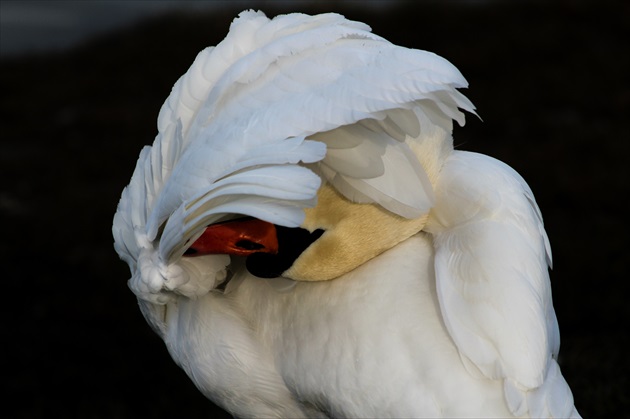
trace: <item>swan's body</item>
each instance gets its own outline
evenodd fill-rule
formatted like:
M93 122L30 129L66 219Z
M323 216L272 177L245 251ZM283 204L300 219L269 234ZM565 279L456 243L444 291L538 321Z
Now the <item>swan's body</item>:
M509 417L510 413L503 401L501 381L478 380L466 370L440 319L432 260L434 255L429 235L421 233L337 280L312 283L299 282L290 293L279 296L275 288L244 271L246 279L227 299L212 292L198 300L185 300L168 314L169 333L164 337L169 351L205 393L217 398L216 388L231 392L220 396L229 403L224 406L237 415L257 414L264 416L299 417L304 405L297 400L302 395L308 395L308 400L333 417L453 417L460 416ZM202 375L192 372L202 364L212 368ZM200 340L194 352L190 346L190 334ZM235 357L228 365L215 361L229 355ZM238 333L252 326L255 330L252 335ZM392 267L396 267L396 275L392 277Z
M117 250L132 268L131 284L146 318L164 340L172 356L204 394L237 416L434 417L559 417L578 416L571 393L556 363L560 337L552 304L547 267L552 257L540 214L527 184L509 167L489 157L452 150L452 119L464 123L458 107L473 112L472 105L454 88L465 87L465 80L450 63L429 53L397 47L370 33L368 27L332 14L316 16L288 15L271 20L249 11L234 22L226 41L201 53L187 74L176 84L158 119L160 133L152 148L143 149L129 187L124 192L113 224ZM242 215L254 217L267 227L276 224L280 250L277 257L262 234L243 231L247 246L237 237L246 224L233 219ZM225 238L237 234L228 253L251 256L247 259L214 253ZM262 279L251 274L272 266L281 278ZM287 246L279 237L300 231L300 241ZM280 258L284 245L295 249L289 261ZM186 257L192 249L203 256Z

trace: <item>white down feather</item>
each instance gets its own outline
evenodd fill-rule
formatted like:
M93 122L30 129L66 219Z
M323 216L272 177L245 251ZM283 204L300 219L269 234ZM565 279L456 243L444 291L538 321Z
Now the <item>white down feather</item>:
M548 381L560 380L562 384L555 388L571 392L561 376L555 359L559 349L559 331L552 304L550 282L547 268L551 263L550 247L533 194L523 179L510 167L492 158L479 154L455 151L446 161L436 186L436 204L432 210L427 229L434 237L437 293L444 322L471 373L494 379L503 380L505 396L511 411L518 416L535 411L545 416L569 417L574 407L571 402L551 414L549 408L557 395L549 391ZM560 400L573 400L563 395Z

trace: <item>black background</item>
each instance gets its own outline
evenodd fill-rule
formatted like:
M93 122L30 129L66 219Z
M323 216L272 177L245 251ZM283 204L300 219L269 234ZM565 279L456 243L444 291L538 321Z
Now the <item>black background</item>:
M160 339L146 325L126 284L129 273L112 248L111 221L122 189L128 182L141 147L154 141L158 111L176 79L188 69L198 51L221 40L241 7L210 12L167 14L99 37L69 51L2 59L0 63L0 201L3 314L2 394L10 396L7 417L43 417L120 418L205 417L222 414L196 390L168 355ZM295 10L311 13L334 11L369 24L374 32L400 45L433 51L453 62L471 83L466 95L474 102L483 121L469 115L466 127L455 129L455 147L489 154L510 164L529 182L542 211L554 253L553 294L562 336L560 363L583 417L622 417L630 407L629 384L628 221L629 140L627 116L630 106L630 53L627 41L630 24L630 6L621 2L416 2L376 10L362 10L358 2L335 7L328 3L269 3L262 9L270 16Z

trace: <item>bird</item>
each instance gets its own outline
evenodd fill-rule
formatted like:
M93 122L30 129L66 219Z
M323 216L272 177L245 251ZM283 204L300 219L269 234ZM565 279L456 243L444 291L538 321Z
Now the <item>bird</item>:
M457 68L447 60L430 52L398 46L373 33L368 25L332 12L316 15L293 13L269 18L261 11L245 10L234 19L224 40L201 51L185 74L175 83L158 116L158 133L152 145L142 148L129 184L124 188L113 221L114 248L132 271L128 283L148 324L162 338L170 355L206 397L237 417L580 417L558 363L560 336L550 288L551 249L539 208L526 181L509 166L489 156L453 148L453 124L465 125L465 113L476 115L474 104L460 91L469 85Z

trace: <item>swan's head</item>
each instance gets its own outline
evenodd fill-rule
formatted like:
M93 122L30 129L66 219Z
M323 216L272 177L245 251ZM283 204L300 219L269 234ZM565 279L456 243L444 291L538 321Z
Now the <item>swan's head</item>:
M246 268L254 275L265 278L283 277L301 281L316 281L333 279L353 270L360 265L420 231L425 225L428 214L412 219L408 219L390 212L375 204L360 204L351 202L340 194L329 184L323 184L318 193L318 202L316 206L305 210L305 221L301 227L291 228L279 226L254 218L239 218L209 226L198 240L190 246L184 257L211 254L226 254L246 257Z
M245 267L254 275L262 278L283 277L301 281L317 281L334 279L350 271L422 230L427 220L429 207L415 216L405 217L378 204L353 202L341 193L330 182L324 181L318 191L316 205L304 209L304 220L299 227L284 227L253 217L237 218L208 226L202 234L187 250L183 257L193 257L210 254L224 254L246 257ZM426 187L432 188L444 160L451 150L450 135L445 131L436 131L433 136L426 136L421 140L409 138L404 147L409 146L428 180ZM404 183L407 179L394 179L391 181ZM430 198L433 191L424 191ZM418 182L417 188L424 187Z

